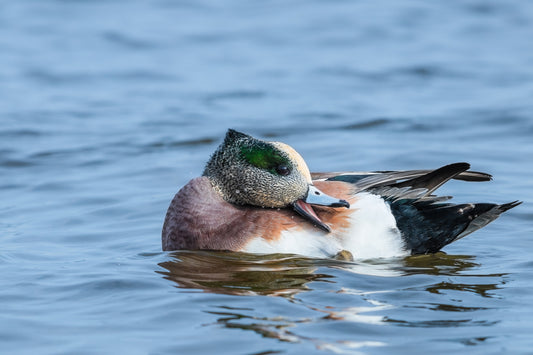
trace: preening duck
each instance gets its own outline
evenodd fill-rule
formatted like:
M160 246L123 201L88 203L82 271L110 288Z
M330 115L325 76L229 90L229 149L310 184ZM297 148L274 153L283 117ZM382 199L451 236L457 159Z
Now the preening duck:
M330 257L347 252L358 259L432 253L488 224L504 212L518 205L518 201L503 204L483 203L455 204L447 202L451 197L434 195L435 190L451 179L467 181L487 181L491 179L490 174L469 171L470 165L466 163L455 163L432 170L325 173L311 173L302 157L292 147L280 142L270 142L230 129L222 143L209 159L202 176L192 180L176 194L168 209L162 231L162 250L192 249L227 250L260 253L288 253L316 257Z

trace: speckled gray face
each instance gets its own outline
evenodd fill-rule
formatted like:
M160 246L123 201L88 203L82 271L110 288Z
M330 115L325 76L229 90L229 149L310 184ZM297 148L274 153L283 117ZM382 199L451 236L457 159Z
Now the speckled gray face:
M309 171L302 158L290 147L282 143L263 141L233 130L229 130L224 141L214 153L205 168L204 175L210 178L214 186L222 195L226 201L237 204L247 204L264 207L285 207L297 200L305 198L311 181Z

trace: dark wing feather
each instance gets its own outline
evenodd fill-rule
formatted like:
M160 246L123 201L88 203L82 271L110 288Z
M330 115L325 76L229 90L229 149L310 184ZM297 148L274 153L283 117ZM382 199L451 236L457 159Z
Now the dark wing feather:
M412 189L418 189L420 188L427 189L427 194L431 193L448 181L463 172L468 170L471 166L467 163L455 163L440 168L418 177L402 182L390 185L388 186L399 187L408 187Z
M429 177L434 176L441 178L441 172L444 176L449 171L459 170L458 174L451 174L453 179L467 181L490 181L493 177L487 173L472 171L466 171L470 166L466 163L454 163L436 170L419 170L397 171L352 172L315 173L311 173L312 179L318 180L342 181L351 183L357 186L358 191L364 190L376 186L384 186L397 184L403 181L403 186L409 186L407 180L414 179L435 173ZM426 181L431 181L433 178L424 178L417 181L418 187ZM436 187L441 186L446 180Z

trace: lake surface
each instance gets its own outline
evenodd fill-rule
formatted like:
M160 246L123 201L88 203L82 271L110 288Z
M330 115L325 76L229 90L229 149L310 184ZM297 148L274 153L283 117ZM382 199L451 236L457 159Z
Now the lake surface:
M533 320L533 3L521 1L282 1L102 1L20 0L0 2L0 352L8 354L174 354L178 353L257 354L333 353L354 354L431 353L455 352L472 354L531 353ZM408 258L348 262L283 255L252 255L218 252L161 252L160 232L168 204L179 188L202 171L206 161L230 127L259 137L287 142L302 154L313 171L435 168L452 162L469 161L473 169L494 174L493 182L472 184L451 181L440 193L455 195L458 202L525 202L487 227L445 248L445 253Z

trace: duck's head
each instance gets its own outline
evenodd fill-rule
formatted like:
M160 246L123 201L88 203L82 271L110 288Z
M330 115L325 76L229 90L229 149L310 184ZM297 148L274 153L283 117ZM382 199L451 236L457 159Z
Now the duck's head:
M215 190L228 202L239 205L250 205L268 208L281 208L290 207L325 231L330 231L329 227L320 220L313 210L310 204L334 207L349 207L349 202L326 195L313 185L309 170L303 158L291 147L283 143L263 141L231 129L227 133L224 140L211 157L206 166L203 175L209 178Z

